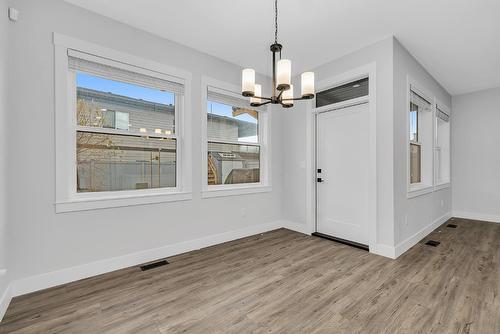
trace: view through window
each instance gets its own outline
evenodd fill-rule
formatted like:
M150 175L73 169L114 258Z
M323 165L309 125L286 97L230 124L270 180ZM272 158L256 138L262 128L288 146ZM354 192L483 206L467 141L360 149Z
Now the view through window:
M176 156L175 117L176 109L174 93L125 82L117 81L79 71L76 74L76 114L77 130L76 134L77 182L77 192L97 192L172 187L176 187Z
M409 138L410 146L409 144L410 166L410 184L417 184L422 182L423 178L422 172L423 156L423 143L421 133L422 121L424 116L428 117L431 113L432 104L412 90L410 92L409 119Z
M255 110L239 106L234 106L218 102L208 101L207 106L208 166L208 185L250 183L256 183L260 182L260 154L261 150L259 132L259 113Z

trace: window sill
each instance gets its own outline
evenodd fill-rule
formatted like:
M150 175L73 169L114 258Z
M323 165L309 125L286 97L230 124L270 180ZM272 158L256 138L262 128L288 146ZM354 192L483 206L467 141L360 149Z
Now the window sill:
M433 192L434 188L432 185L416 185L414 186L410 186L407 194L407 198L412 198L427 194Z
M202 191L202 198L210 198L217 197L234 196L241 195L258 193L271 192L273 187L264 185L247 185L243 186L239 185L229 185L211 186L207 189Z
M436 185L435 188L435 190L440 190L444 189L449 188L451 187L451 183L449 182L444 182L446 183L441 183Z
M192 192L171 192L169 193L154 193L135 195L128 195L108 197L105 196L70 200L56 203L55 206L56 213L79 211L120 207L168 202L189 200L192 199Z

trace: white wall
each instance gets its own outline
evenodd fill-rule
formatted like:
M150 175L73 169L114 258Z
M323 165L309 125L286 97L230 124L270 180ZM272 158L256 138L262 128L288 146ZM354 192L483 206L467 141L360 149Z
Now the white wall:
M391 37L357 51L339 59L314 69L317 82L344 73L371 62L376 62L377 90L377 194L378 226L377 243L382 246L387 246L394 250L396 256L420 240L439 219L443 219L451 213L451 192L450 188L437 191L410 199L407 198L407 149L406 145L407 77L409 75L437 97L443 103L451 107L451 97L415 59L401 45L397 40ZM283 119L285 132L283 134L284 151L283 192L283 218L303 225L307 222L306 185L307 176L306 171L306 135L306 109L303 104L299 104Z
M7 14L7 0L0 0L0 319L2 311L2 297L8 285L8 272L2 271L8 269L8 250L6 202L7 197L6 182L6 151L7 143L6 126L7 104L7 88L8 84L7 77L7 63L8 59L7 54L8 49L6 46L8 42L8 38L9 22Z
M12 226L13 279L18 279L141 251L279 220L281 216L281 178L279 174L282 159L280 114L272 115L272 192L223 198L201 199L201 130L201 75L239 85L241 68L237 66L100 16L57 0L34 1L18 0L12 2L20 11L21 20L11 27L11 37L8 48L13 61L9 68L9 93L8 134L9 138L8 157L9 221L15 222ZM52 41L53 31L190 71L193 75L192 105L193 121L193 200L187 201L59 214L55 214L54 78L54 47ZM241 215L244 207L246 215Z
M314 69L316 82L331 78L365 65L375 62L377 90L376 96L377 106L377 147L378 219L378 243L385 245L393 245L394 241L393 216L393 193L392 134L393 123L392 116L392 76L393 38L390 37ZM305 102L298 102L292 111L284 111L283 128L287 130L283 132L284 153L283 158L283 211L284 219L300 224L306 224L307 220L306 213L306 160L310 157L306 156L306 142L307 128ZM301 85L297 82L297 89Z
M437 97L439 101L451 108L451 97L447 92L418 62L398 41L394 39L394 168L394 211L395 233L395 244L399 245L407 241L411 245L409 238L416 238L413 243L423 236L418 233L429 227L437 220L451 212L451 190L448 188L413 198L407 198L407 124L407 79L408 75L422 86L430 93ZM454 115L452 111L452 123Z
M498 146L500 142L500 133L499 129L500 119L500 88L497 88L453 97L452 102L453 109L452 128L452 164L453 208L454 215L461 217L486 220L500 222L500 158Z

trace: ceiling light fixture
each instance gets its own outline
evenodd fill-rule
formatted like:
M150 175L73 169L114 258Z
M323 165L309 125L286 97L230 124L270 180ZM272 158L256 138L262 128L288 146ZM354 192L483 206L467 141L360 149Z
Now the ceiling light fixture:
M262 86L255 83L255 70L250 68L243 69L242 74L242 95L246 97L250 97L250 102L251 106L256 107L268 104L280 104L285 108L293 107L294 100L305 100L314 98L314 72L304 72L301 76L301 97L294 98L293 86L291 83L291 60L281 58L282 45L278 43L278 22L277 24L278 15L277 0L275 0L275 42L269 47L272 54L272 93L271 97L262 97ZM276 63L276 54L279 53L279 59Z

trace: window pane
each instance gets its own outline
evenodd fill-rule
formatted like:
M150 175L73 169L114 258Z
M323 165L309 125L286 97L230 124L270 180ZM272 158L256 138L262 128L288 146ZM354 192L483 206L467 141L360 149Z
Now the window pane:
M256 183L260 182L260 147L258 146L218 143L208 142L208 185L247 183Z
M449 117L446 121L441 118L437 118L437 126L436 151L436 160L435 158L437 177L437 182L439 183L448 182L450 178L450 128Z
M323 91L316 94L316 107L321 107L327 105L336 103L368 95L369 89L369 81L368 77L363 79L359 80Z
M421 181L421 149L420 145L412 144L410 144L410 182L411 184L416 183L420 183Z
M85 132L77 132L77 192L119 191L123 190L144 189L176 186L176 140L120 135Z
M418 142L418 106L410 101L410 141L413 141Z
M116 111L115 114L115 125L116 129L129 131L129 113Z
M77 124L81 126L88 126L123 130L135 133L144 133L143 128L148 133L152 134L160 132L164 134L173 134L175 130L175 94L173 93L126 83L105 79L78 71L77 76Z
M256 143L259 142L258 133L258 112L254 110L246 108L234 107L229 105L208 101L207 104L207 134L209 140L220 141L239 141Z

